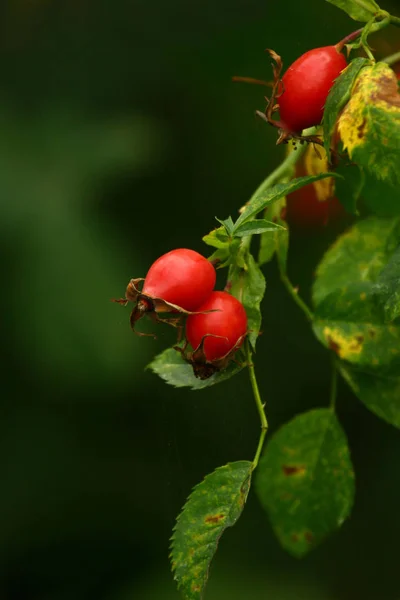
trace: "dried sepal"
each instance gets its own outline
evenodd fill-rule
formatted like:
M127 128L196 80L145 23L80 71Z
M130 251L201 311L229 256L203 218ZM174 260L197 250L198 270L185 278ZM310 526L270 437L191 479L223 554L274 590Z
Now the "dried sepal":
M178 328L178 342L181 337L182 324L183 318L190 315L203 314L215 311L189 311L175 304L168 302L161 298L155 297L142 292L139 286L144 280L144 278L130 279L125 294L125 298L116 299L112 299L113 302L126 306L130 302L136 303L130 315L130 324L133 331L140 336L145 336L156 337L155 334L138 332L135 327L138 320L147 315L156 323L165 323L171 326ZM169 315L171 313L175 315L162 318L158 314L165 314Z
M223 339L228 339L224 337L212 334L206 334L202 339L198 347L192 351L187 351L188 342L186 341L183 347L178 346L174 346L174 349L181 353L184 360L191 364L195 376L200 379L204 380L209 378L217 372L224 370L228 365L231 360L235 360L234 355L241 346L245 337L246 336L241 336L237 341L235 345L227 354L220 358L212 361L207 360L204 350L204 342L207 337L211 337Z

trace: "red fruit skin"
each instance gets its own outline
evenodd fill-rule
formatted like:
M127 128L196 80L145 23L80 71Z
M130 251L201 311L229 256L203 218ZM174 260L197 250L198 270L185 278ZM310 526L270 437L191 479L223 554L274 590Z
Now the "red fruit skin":
M147 273L143 287L142 293L154 298L160 298L169 303L174 304L188 311L196 311L201 304L209 297L215 285L216 279L215 267L204 257L195 251L188 249L175 249L163 255L154 262Z
M208 362L212 362L222 358L237 346L238 349L242 343L247 332L247 316L244 308L240 301L226 292L222 291L213 291L209 297L198 309L199 311L214 310L219 311L206 314L199 314L189 316L186 321L186 337L193 349L197 349L206 335L211 334L218 337L207 336L204 340L203 351Z
M283 76L283 93L278 99L279 108L281 120L291 132L300 132L306 128L320 124L323 116L323 111L326 100L334 81L347 65L346 58L333 45L310 50L297 59L288 69Z

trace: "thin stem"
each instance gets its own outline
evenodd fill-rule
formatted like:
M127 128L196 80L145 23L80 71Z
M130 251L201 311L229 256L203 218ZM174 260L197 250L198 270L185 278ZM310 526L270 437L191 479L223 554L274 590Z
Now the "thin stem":
M400 51L399 51L383 59L381 62L383 62L389 65L392 65L400 61Z
M293 174L295 165L304 153L307 147L307 144L299 144L296 150L294 150L288 154L280 165L268 176L262 182L255 191L248 202L238 212L243 212L247 205L253 201L256 197L280 181L286 176L292 176ZM251 244L252 235L242 237L241 246L242 251L245 251L249 249ZM313 127L303 132L308 135L315 134L317 128ZM230 268L228 279L231 279L231 270Z
M299 144L296 150L291 151L279 166L260 184L251 197L247 204L251 203L255 198L281 180L284 176L292 173L297 162L305 152L307 145L305 144ZM306 130L305 134L309 135L309 130ZM315 128L312 128L312 132L315 132Z
M257 467L263 446L265 438L268 428L268 424L260 394L256 377L254 366L252 360L252 353L249 340L247 338L245 349L249 373L249 376L256 405L259 414L261 426L261 432L255 456L253 462L253 470Z
M336 406L337 388L337 371L336 360L334 356L333 355L331 360L332 368L331 384L330 395L330 406L334 412Z
M249 77L237 76L233 76L232 78L232 82L236 82L252 84L264 86L271 88L273 87L273 82L271 81L260 80L255 78Z
M308 306L301 298L298 294L298 290L294 288L287 275L285 266L279 258L278 254L278 264L281 281L292 298L302 311L306 317L309 322L311 322L314 320L314 316L312 312Z
M368 35L376 32L386 27L392 23L393 24L400 24L400 20L396 17L391 17L388 12L384 14L388 15L380 21L375 21L369 29L368 27ZM397 21L398 23L395 22Z
M400 27L400 18L395 16L390 15L390 23L396 26Z
M361 35L363 28L361 28L351 33L344 38L335 45L336 51L340 52L347 43L351 42Z

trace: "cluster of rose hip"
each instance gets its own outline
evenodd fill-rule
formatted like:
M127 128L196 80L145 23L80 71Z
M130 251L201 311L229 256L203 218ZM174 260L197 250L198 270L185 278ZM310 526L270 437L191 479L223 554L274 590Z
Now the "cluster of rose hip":
M178 327L178 339L180 339L183 327L185 327L185 344L175 347L192 366L197 377L206 379L219 370L223 370L243 343L247 332L247 316L242 303L226 291L214 291L216 280L215 267L204 257L191 249L177 249L164 254L153 263L144 279L132 279L128 284L125 298L115 301L125 306L131 300L135 305L130 316L131 328L135 329L136 322L146 314L156 322L163 322ZM193 350L188 350L189 343Z
M152 264L145 278L133 279L128 284L125 298L115 301L124 305L131 301L135 304L130 317L131 327L135 329L136 322L146 314L156 322L163 322L178 327L178 342L185 328L184 344L174 346L193 367L196 376L204 379L225 368L243 343L247 333L247 316L242 303L226 291L214 291L216 272L211 262L193 250L177 249L164 254ZM335 80L347 65L346 59L341 52L345 44L354 34L333 46L313 49L303 55L292 64L281 79L282 60L274 51L269 51L275 62L273 90L265 112L258 115L280 130L279 142L286 142L292 138L317 143L322 143L318 136L301 136L303 130L321 123L325 103L329 92ZM280 120L273 119L273 113L279 109ZM325 220L325 213L318 210L318 220L320 214Z

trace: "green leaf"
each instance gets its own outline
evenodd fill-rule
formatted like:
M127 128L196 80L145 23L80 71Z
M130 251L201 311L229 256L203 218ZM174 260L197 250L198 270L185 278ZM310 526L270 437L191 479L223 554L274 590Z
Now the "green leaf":
M365 183L362 190L362 195L366 208L371 212L376 215L384 217L399 216L400 214L400 195L398 186L394 186L386 181L381 180L368 173L364 173Z
M293 555L300 557L304 555L317 545L328 535L341 526L350 513L354 497L354 474L346 437L332 409L316 409L298 416L280 429L271 439L267 445L256 472L256 490L262 505L268 513L275 532L282 546Z
M231 238L227 235L225 227L223 226L213 230L208 234L203 237L203 241L208 245L217 249L209 258L209 260L220 262L219 267L223 267L235 262L236 257L240 246L240 240Z
M379 303L383 308L386 322L390 322L400 316L400 245L392 256L389 262L383 269L373 287L373 292Z
M234 224L232 219L229 215L228 219L224 220L221 220L216 217L215 216L216 219L224 228L225 229L228 236L231 236L233 230Z
M371 371L379 371L382 375L400 371L400 324L389 326L382 322L381 311L376 308L371 291L372 283L349 283L347 289L337 291L327 296L321 304L316 308L313 329L316 336L325 347L335 352L339 358L357 367Z
M340 371L360 400L372 411L394 425L399 427L400 417L399 377L400 369L400 322L385 323L385 303L390 300L388 308L390 317L397 313L389 312L398 306L396 296L389 293L391 283L396 281L392 277L398 270L398 247L400 240L400 219L385 219L374 217L359 222L337 240L323 258L317 269L317 277L313 289L315 309L314 331L318 339L341 359L339 363Z
M240 516L244 507L250 487L252 467L252 463L247 461L238 461L218 468L195 487L177 520L172 538L171 551L171 559L174 576L185 600L202 600L209 573L210 564L216 551L220 539L225 530L235 524Z
M234 226L233 234L235 234L238 228L244 223L250 220L272 203L294 191L306 185L327 177L339 177L334 173L329 172L325 173L321 173L317 175L301 177L293 179L289 182L285 183L280 183L267 189L255 197L253 201L247 204L245 209L236 222Z
M247 254L244 259L245 263L243 268L235 267L232 272L230 281L231 285L230 292L242 302L246 311L248 322L249 340L254 350L257 341L261 325L262 318L260 308L260 304L265 294L266 284L264 275L251 254Z
M350 98L350 93L355 80L362 68L371 63L365 58L355 58L339 76L335 81L328 95L324 110L323 121L323 130L324 144L327 156L330 157L330 151L332 136L334 132L339 115L341 111Z
M282 197L276 202L268 207L265 212L265 216L283 227L285 229L278 230L271 235L266 233L261 235L258 259L258 263L260 266L270 261L276 253L283 266L285 266L287 261L288 248L289 244L289 229L284 217L286 210L286 197Z
M214 374L210 378L203 380L196 378L191 365L183 359L182 355L176 349L170 348L164 351L155 357L153 361L147 366L156 374L167 383L176 387L189 387L193 390L198 390L206 388L226 380L240 372L245 367L245 362L243 358L242 364L238 364L240 361L239 354L236 356L238 363L232 361L228 364L227 368Z
M387 181L395 185L400 185L400 96L396 76L393 70L385 63L376 63L375 65L363 68L359 74L353 88L351 98L342 112L339 121L339 131L344 146L352 160L367 170L378 179Z
M316 269L316 279L313 286L313 303L317 307L324 298L336 290L341 290L347 287L349 283L366 282L375 282L397 247L400 234L400 219L386 219L375 217L370 217L359 222L344 233L337 240L326 253Z
M249 235L258 234L274 232L278 231L281 232L285 231L285 227L277 223L272 222L264 219L258 219L245 223L237 228L234 233L235 237L243 237Z
M374 16L380 9L377 3L373 0L326 0L344 11L353 19L357 21L363 22L367 22L373 18Z
M356 395L370 411L390 424L400 429L400 375L396 374L383 376L379 373L371 373L357 369L343 362L339 361L338 365L340 373Z
M225 228L222 226L213 230L208 234L207 234L202 238L205 243L210 246L221 249L229 246L229 237L226 232Z
M338 174L342 175L342 179L337 179L335 186L335 195L339 200L349 214L358 215L359 213L357 206L365 188L365 176L363 171L355 164L348 165L341 165L336 169Z

